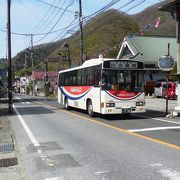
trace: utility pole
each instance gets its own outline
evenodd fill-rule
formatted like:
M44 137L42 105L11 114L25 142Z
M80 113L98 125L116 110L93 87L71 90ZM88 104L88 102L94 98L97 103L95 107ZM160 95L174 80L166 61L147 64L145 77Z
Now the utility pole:
M166 115L168 115L168 106L169 92L169 81L170 71L166 72L166 83L167 83L165 87L166 87ZM168 43L168 47L167 56L170 56L170 43Z
M33 45L33 34L29 35L31 36L31 57L32 67L32 71L33 85L33 94L31 95L35 96L35 85L34 72L34 58Z
M44 61L45 65L45 71L44 84L45 92L45 96L48 96L49 94L49 88L48 75L48 59L47 59Z
M82 64L84 62L83 53L84 49L83 40L83 24L82 9L82 4L81 0L79 0L79 19L80 33L80 59Z
M11 0L8 0L7 3L7 22L8 20L7 24L8 40L8 97L9 101L8 99L9 109L9 113L12 113L13 112L12 99L12 74L11 59L11 15L10 11L11 5Z

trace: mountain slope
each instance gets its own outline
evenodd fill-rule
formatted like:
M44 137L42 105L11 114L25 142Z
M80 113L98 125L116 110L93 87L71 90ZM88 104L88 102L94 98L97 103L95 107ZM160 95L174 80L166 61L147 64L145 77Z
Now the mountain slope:
M159 7L161 7L163 3L158 3L153 5L139 13L134 15L128 15L121 12L117 10L112 9L104 12L97 15L91 19L83 26L84 34L84 53L85 59L93 58L98 56L99 54L103 54L104 57L116 58L119 50L119 45L123 38L129 34L138 34L140 29L144 29L147 24L152 24L151 28L147 30L144 30L145 35L175 35L175 20L172 20L170 13L166 12L159 11ZM67 56L67 52L64 52L64 49L62 48L63 44L68 43L70 47L71 54L72 64L78 64L80 61L79 56L80 52L79 47L80 45L79 32L76 32L75 34L64 40L53 43L50 43L38 46L35 47L35 54L37 54L34 61L34 65L41 64L37 68L42 69L44 68L43 61L48 58L62 58L63 56ZM24 51L21 51L14 59L14 63L17 70L23 69L24 59ZM62 61L59 63L49 63L49 70L56 70L68 67L68 61ZM154 28L155 20L157 17L161 18L160 26L158 28ZM31 61L32 60L28 59L28 64L31 68ZM166 3L170 1L169 0L166 1Z
M112 57L116 58L117 54L119 50L119 44L123 39L125 35L134 33L138 31L138 24L127 15L122 15L120 11L114 10L109 10L105 12L98 15L89 21L84 27L84 51L88 57L89 58L96 57L100 54L103 54L105 58L106 57ZM78 63L79 61L79 37L78 33L74 35L67 39L66 43L70 43L71 52L71 56L74 63ZM50 58L57 57L57 56L59 49L57 49L49 56Z
M144 33L148 35L167 35L171 36L174 35L175 37L176 31L175 24L175 20L173 20L171 14L167 12L161 11L158 9L163 6L163 4L170 2L171 1L167 1L162 4L163 3L158 3L154 5L147 8L141 12L135 15L131 16L138 24L140 28L140 29L144 29L146 26L146 25L150 24L154 25L157 18L160 17L160 24L158 28L153 27L147 30L144 30Z

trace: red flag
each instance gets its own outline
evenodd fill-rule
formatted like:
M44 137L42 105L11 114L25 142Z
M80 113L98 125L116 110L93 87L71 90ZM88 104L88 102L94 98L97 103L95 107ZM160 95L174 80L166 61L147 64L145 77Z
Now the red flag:
M160 21L160 17L158 17L155 22L155 26L153 27L157 27L155 28L159 27Z

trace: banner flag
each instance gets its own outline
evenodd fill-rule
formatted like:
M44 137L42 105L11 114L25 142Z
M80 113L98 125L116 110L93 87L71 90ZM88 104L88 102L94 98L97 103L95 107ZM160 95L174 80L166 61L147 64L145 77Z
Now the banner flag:
M160 23L160 17L158 17L155 22L155 26L153 27L157 27L155 28L159 27Z

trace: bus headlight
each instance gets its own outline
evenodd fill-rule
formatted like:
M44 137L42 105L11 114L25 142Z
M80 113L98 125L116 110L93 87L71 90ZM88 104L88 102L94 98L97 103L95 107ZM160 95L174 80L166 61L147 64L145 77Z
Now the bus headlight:
M106 107L115 107L115 103L106 103Z
M136 106L141 106L145 105L145 102L136 102Z

